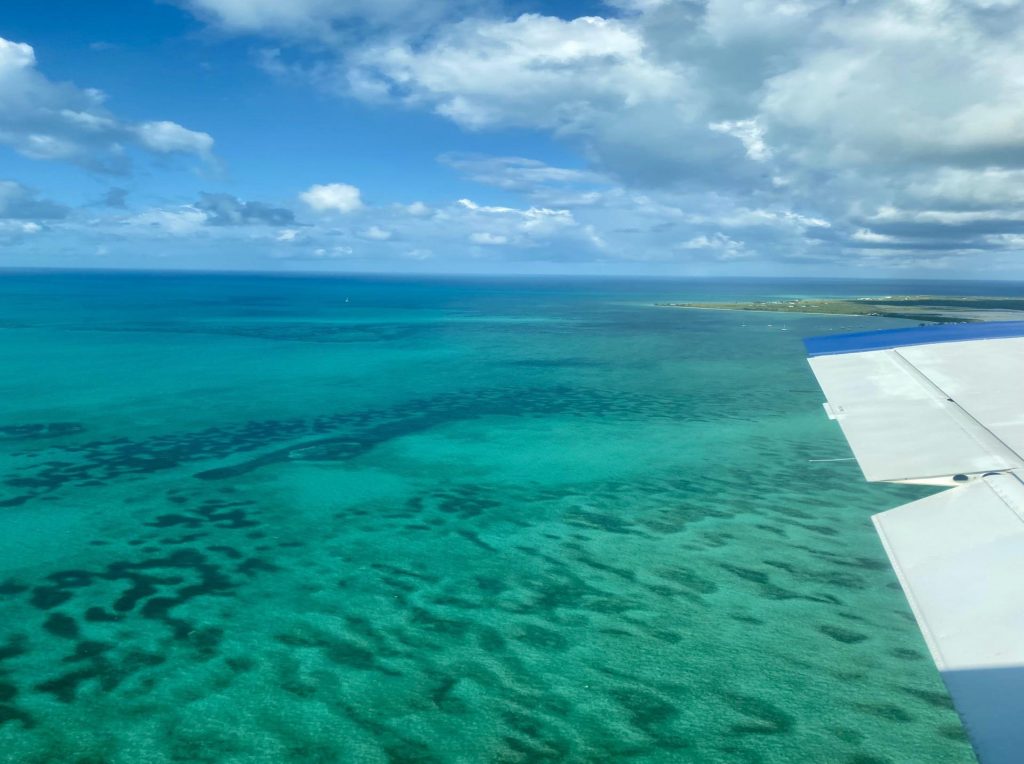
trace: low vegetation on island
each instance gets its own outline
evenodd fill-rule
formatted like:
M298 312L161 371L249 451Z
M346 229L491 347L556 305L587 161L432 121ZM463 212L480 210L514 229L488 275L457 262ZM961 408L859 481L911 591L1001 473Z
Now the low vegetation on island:
M852 316L874 316L912 320L927 323L950 323L1024 319L1024 298L1006 297L955 297L926 296L894 296L827 299L800 298L745 302L699 302L659 303L659 306L685 308L845 315Z

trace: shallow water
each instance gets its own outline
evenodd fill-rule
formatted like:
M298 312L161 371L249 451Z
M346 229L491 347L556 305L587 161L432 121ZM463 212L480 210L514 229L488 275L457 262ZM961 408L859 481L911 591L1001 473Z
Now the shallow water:
M906 325L885 319L675 310L651 307L655 301L955 291L951 285L731 281L466 280L8 273L0 276L0 758L4 762L857 762L972 762L972 754L870 523L869 514L926 494L926 488L866 485L853 461L811 462L850 456L838 429L826 419L799 340L807 334Z

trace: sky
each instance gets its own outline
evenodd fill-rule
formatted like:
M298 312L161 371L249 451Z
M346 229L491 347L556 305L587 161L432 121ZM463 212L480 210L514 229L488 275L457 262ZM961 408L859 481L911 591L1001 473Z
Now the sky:
M1015 0L480 0L5 0L0 7L0 267L29 267L358 272L957 278L1024 278L1024 7Z

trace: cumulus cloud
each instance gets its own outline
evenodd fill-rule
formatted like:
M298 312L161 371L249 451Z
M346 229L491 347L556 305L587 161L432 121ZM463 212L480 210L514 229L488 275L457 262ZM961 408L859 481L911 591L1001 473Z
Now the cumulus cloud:
M328 183L330 184L314 185L300 195L300 199L312 209L318 212L334 211L344 215L357 211L363 207L360 190L354 186L342 183Z
M130 145L155 154L184 153L206 158L211 156L213 140L208 134L191 130L170 121L132 123L118 119L105 106L105 95L98 90L52 81L39 71L34 50L30 44L0 38L0 142L33 159L70 161L96 171L126 173L130 165L127 149Z
M31 221L24 221L0 217L0 241L7 247L14 246L27 241L44 230L44 226L38 223Z
M0 181L0 219L12 219L30 221L60 219L66 217L69 211L68 207L39 197L38 193L14 181ZM25 225L34 226L37 224L29 222ZM36 228L28 232L34 232L40 229Z
M285 31L292 33L317 33L329 26L332 20L351 14L351 4L333 2L329 0L291 0L285 3L278 0L186 0L181 3L203 17L234 31L259 32L268 30Z
M411 215L405 204L364 205L355 219L326 218L304 227L300 235L277 239L276 244L287 242L289 246L276 249L273 257L300 260L317 259L334 260L343 255L347 262L418 261L434 260L442 251L448 263L468 258L513 262L560 261L584 258L604 244L599 233L592 225L577 221L571 210L528 206L521 207L478 203L466 198L430 207L430 214ZM340 255L335 251L339 246L343 249ZM323 254L315 255L316 250L323 250ZM413 245L397 246L399 242Z
M405 206L405 211L409 214L414 216L421 217L430 215L432 211L428 205L420 201L417 201Z
M197 233L207 222L207 214L190 205L174 209L150 209L131 216L125 219L122 224L128 228L144 232L167 234L173 236L187 236Z
M496 222L509 226L520 232L528 234L548 234L564 228L577 226L571 211L566 209L555 209L532 207L525 209L519 209L510 207L479 205L471 200L463 198L457 201L458 205L469 212L473 219L482 220L485 225L492 225Z
M328 248L317 248L312 251L312 257L320 259L329 259L348 258L354 254L354 249L348 246L341 245Z
M459 12L466 3L449 0L348 0L341 2L333 0L178 0L179 3L201 17L228 31L288 36L302 38L334 38L339 34L341 25L352 22L383 26L423 24ZM481 7L478 0L475 7Z
M155 236L185 237L210 234L219 237L232 237L231 230L278 228L295 224L295 216L291 210L256 201L244 201L226 193L202 193L195 203L170 207L156 207L104 220L96 220L95 224L101 227L108 225L113 221L115 230L124 228L137 233L146 232ZM273 233L266 233L267 238L280 242L294 241L299 237L299 229L284 228ZM252 237L247 230L243 235Z
M708 126L712 131L734 136L743 144L747 155L750 159L763 162L771 158L772 154L764 139L764 130L755 119L745 119L743 120L729 120L710 123Z
M376 225L374 225L362 232L362 236L365 238L376 241L386 241L391 239L394 234L390 231L382 228Z
M199 201L193 206L206 214L206 223L213 225L237 225L260 224L274 226L292 225L295 221L294 213L289 209L277 207L258 201L243 201L229 194L217 193L201 193Z
M567 20L526 13L514 21L469 19L444 29L425 45L388 41L356 52L349 62L347 75L356 93L375 97L383 93L411 105L423 105L471 129L502 125L541 127L569 133L587 129L594 120L624 107L675 97L686 91L686 80L683 70L661 64L644 56L644 42L636 31L618 20L590 17Z
M580 224L571 210L533 206L519 207L479 204L469 199L464 198L437 213L436 223L454 230L463 230L471 243L486 246L505 246L516 251L520 259L538 259L569 260L578 258L581 253L591 253L597 250L596 245L600 238L589 225Z
M197 264L201 256L229 251L248 267L259 267L258 257L309 263L336 263L339 268L375 270L385 265L445 270L481 267L527 268L599 261L603 269L616 262L634 264L712 264L727 271L763 261L762 251L785 251L790 258L808 260L817 255L806 239L813 234L839 251L871 246L871 253L863 257L887 263L904 262L880 247L902 245L899 235L879 242L833 230L828 221L796 213L779 206L751 207L737 205L723 197L701 193L639 192L611 185L602 188L596 201L571 208L525 203L487 203L466 198L435 202L427 214L411 215L405 203L364 204L357 215L326 215L299 222L285 209L224 194L203 194L196 202L134 211L90 206L88 216L73 214L51 225L42 220L0 220L4 243L28 247L33 232L47 231L48 238L74 233L87 252L91 245L108 247L112 261L126 262L130 252L175 252ZM990 249L1011 245L1009 238L986 243ZM947 251L956 257L968 250L960 246ZM144 240L155 246L138 246Z
M1010 256L1024 245L1024 3L971 0L607 0L600 17L560 18L533 13L507 18L497 6L390 0L293 0L176 0L223 33L260 35L278 48L263 59L267 70L301 76L336 95L434 113L469 131L540 130L577 152L581 160L563 168L524 156L444 155L440 160L469 182L487 185L486 200L364 206L358 188L341 183L312 186L298 197L315 213L338 213L281 240L281 249L349 247L398 255L397 240L442 253L457 242L487 246L495 257L557 257L559 252L592 252L594 257L748 259L796 262L958 263L993 253ZM170 122L125 123L107 111L100 93L52 82L39 73L31 47L8 42L0 48L0 140L28 156L117 168L133 145L152 153L211 154L210 137ZM196 204L207 230L248 215L237 199L220 213Z
M994 152L1006 152L1020 161L1024 140L1017 126L1024 117L1024 83L1020 78L1024 62L1017 35L998 30L999 21L1020 29L1020 7L981 9L966 2L900 2L834 9L815 29L812 44L803 46L793 66L766 79L759 109L782 130L793 131L812 146L819 159L845 165L874 162L883 157L901 165L941 161L987 163Z
M438 158L440 162L456 170L464 177L475 182L526 194L537 199L561 199L572 195L578 203L585 203L587 193L593 193L593 189L609 185L609 180L600 174L592 171L552 166L540 161L524 157L498 157L469 154L449 153Z
M485 245L503 245L508 243L508 237L500 234L495 234L488 232L475 232L470 235L470 239L474 244Z
M711 235L702 234L680 244L678 248L682 250L699 250L712 252L718 260L730 260L743 259L755 256L755 253L748 250L743 242L735 240L725 234L719 232Z
M593 169L556 168L525 158L449 155L441 159L468 179L529 196L536 209L568 209L580 220L584 206L620 220L620 230L650 231L653 225L708 227L685 234L684 242L706 240L729 252L718 231L741 232L748 251L842 259L877 256L880 242L917 259L933 254L951 263L943 235L962 253L1017 249L1024 174L1024 7L1021 3L959 0L865 0L853 4L823 0L613 0L604 17L559 18L532 13L508 19L483 11L458 19L442 15L415 31L398 23L357 43L329 41L305 48L290 71L302 70L334 93L432 111L469 130L543 129L581 149ZM277 36L287 43L373 15L361 5L302 0L287 5L264 0L191 0L188 5L224 28ZM668 211L683 193L714 193L716 202L697 205L702 216L731 215L730 220L692 220ZM629 214L618 202L639 189L657 203ZM25 150L58 156L66 147L44 141ZM586 221L613 249L616 235L597 222ZM864 233L898 237L893 241L872 241ZM515 242L523 232L495 232ZM665 219L652 223L658 204Z
M470 130L522 127L545 130L583 147L600 169L634 184L666 184L683 181L698 182L715 174L719 182L750 183L762 170L735 163L747 150L735 137L709 129L708 124L723 122L728 115L715 113L715 95L701 86L700 69L693 62L662 55L652 45L639 18L582 17L570 20L526 13L515 19L468 19L442 27L424 39L389 38L346 53L334 66L316 68L313 79L325 87L371 101L390 101L435 112ZM684 44L690 28L675 34L676 45Z
M143 122L133 128L143 146L158 153L190 153L205 157L210 155L213 145L213 138L206 133L190 130L176 123L168 121Z

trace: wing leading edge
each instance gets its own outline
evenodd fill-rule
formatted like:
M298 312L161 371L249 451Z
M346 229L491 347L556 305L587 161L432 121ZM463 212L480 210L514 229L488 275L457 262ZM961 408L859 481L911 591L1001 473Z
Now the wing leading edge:
M1024 550L1024 322L1005 322L845 335L807 339L811 367L827 397L826 412L839 423L867 480L933 484L957 487L874 516L873 521L927 643L982 763L1020 762L1024 742Z

